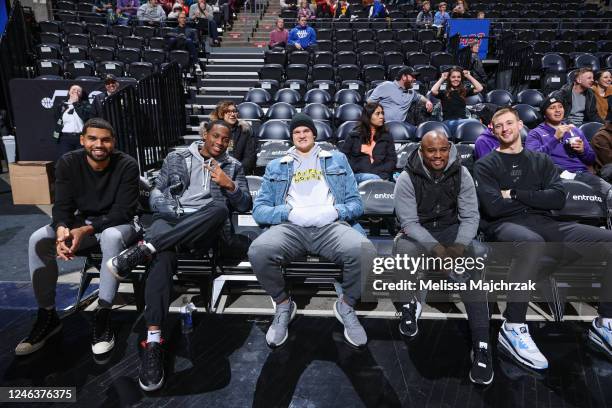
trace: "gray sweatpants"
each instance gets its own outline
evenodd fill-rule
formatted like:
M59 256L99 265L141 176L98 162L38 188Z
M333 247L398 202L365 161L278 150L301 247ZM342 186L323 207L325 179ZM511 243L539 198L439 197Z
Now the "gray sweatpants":
M322 256L335 263L343 266L342 290L345 302L354 306L361 295L361 268L363 263L371 267L376 251L373 245L369 240L346 223L340 222L336 222L320 228L312 227L302 227L289 223L285 223L273 226L257 238L251 245L248 252L250 262L259 282L277 304L288 298L285 288L285 282L281 272L281 265L286 264L299 257L304 256L308 253Z
M49 224L37 230L30 236L28 249L29 267L34 293L39 307L48 308L55 305L55 297L58 274L58 269L56 249L56 232ZM134 243L137 238L137 233L131 223L108 228L97 234L85 237L82 241L78 252L95 247L99 242L103 256L100 274L99 300L111 306L118 288L118 282L106 266L106 262L111 258L117 255L128 246Z

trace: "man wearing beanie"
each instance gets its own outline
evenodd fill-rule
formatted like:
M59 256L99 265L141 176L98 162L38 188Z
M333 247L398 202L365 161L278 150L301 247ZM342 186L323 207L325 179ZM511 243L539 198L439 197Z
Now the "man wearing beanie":
M333 310L336 317L344 326L344 338L351 344L358 347L366 344L367 336L354 311L354 307L360 297L361 264L371 265L375 254L374 246L366 237L351 227L364 210L354 176L346 157L338 151L324 151L315 143L316 128L312 119L301 113L294 116L289 127L294 145L285 156L274 160L268 164L260 191L254 203L253 214L255 221L262 226L271 226L251 244L248 254L250 262L260 284L272 298L276 306L274 319L266 335L268 345L273 348L283 345L288 337L288 325L295 316L297 306L285 289L285 283L281 270L281 265L308 254L317 254L343 266L342 293L334 304Z
M590 172L589 167L595 163L596 156L588 141L580 129L571 124L566 123L563 119L565 114L564 106L561 100L554 96L550 96L542 102L540 109L545 121L529 132L524 146L530 150L543 153L551 157L552 161L559 170L562 178L578 180L589 185L607 201L608 208L612 210L612 186L606 181Z

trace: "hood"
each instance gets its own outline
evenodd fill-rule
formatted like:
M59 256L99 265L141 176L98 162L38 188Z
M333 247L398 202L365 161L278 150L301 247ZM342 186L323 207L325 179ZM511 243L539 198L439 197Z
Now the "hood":
M302 161L304 156L299 153L297 149L293 146L287 151L287 155L292 158L296 160L297 162L301 162ZM321 148L316 142L313 148L312 148L307 157L314 156L318 156L322 149Z
M481 136L479 137L484 137L484 138L493 140L497 142L498 142L498 140L496 136L492 133L490 128L487 127L485 131L479 135Z
M190 145L188 149L192 156L201 163L208 162L209 159L205 159L200 153L199 151L204 143L205 142L199 141L195 141ZM226 162L228 160L229 156L226 151L221 155L215 159L217 162L222 163Z
M431 172L424 166L420 150L420 147L412 152L408 158L406 166L406 171L411 172L420 176L432 179ZM444 176L447 177L457 171L461 168L461 162L455 145L451 144L451 148L449 156L449 160L443 172Z

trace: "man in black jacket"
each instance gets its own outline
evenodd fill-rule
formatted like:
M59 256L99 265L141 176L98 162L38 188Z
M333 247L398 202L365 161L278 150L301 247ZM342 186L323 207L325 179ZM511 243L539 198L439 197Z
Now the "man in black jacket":
M28 254L32 284L39 308L36 322L29 336L19 343L14 352L18 355L27 355L43 347L47 339L61 330L62 325L55 310L55 293L58 275L57 257L62 260L72 260L80 250L90 249L100 243L103 259L100 271L99 306L95 315L92 348L94 354L104 354L114 347L114 338L110 325L110 311L119 284L106 266L106 261L118 254L137 239L138 232L133 220L137 208L139 171L136 161L128 155L114 150L115 142L114 130L108 122L96 117L86 122L80 139L83 149L75 150L65 154L58 160L55 172L55 204L52 210L52 223L37 230L30 236Z
M104 79L105 92L100 93L95 96L92 105L92 117L103 117L103 105L105 100L110 96L117 92L119 88L119 83L115 75L109 74Z
M150 262L145 291L145 318L148 328L139 377L140 387L146 391L158 390L163 384L164 378L161 327L168 312L172 279L176 269L176 246L206 251L216 240L228 218L230 208L240 212L249 211L253 204L241 163L226 153L231 139L229 125L222 121L214 121L202 142L194 142L185 150L171 152L165 159L150 197L151 205L154 212L154 222L147 231L144 241L130 248L108 262L108 268L120 279L124 279L134 266Z
M550 211L562 209L565 204L565 191L557 170L549 156L524 149L521 144L520 131L523 126L516 111L511 108L502 108L492 118L494 132L500 143L498 148L476 162L474 170L477 192L479 197L484 233L495 241L511 242L518 256L513 259L508 276L510 282L524 283L537 277L539 259L544 253L541 244L547 242L573 243L575 247L580 243L612 243L612 232L592 226L584 225L573 222L560 222L552 218ZM525 323L529 297L529 291L510 291L507 298L507 306L504 314L505 320L499 332L499 347L519 362L535 369L546 369L549 363L530 336L528 327ZM608 268L602 287L599 308L599 317L594 319L589 331L589 338L593 344L612 358L612 307L610 292L612 288L612 253L607 245L600 245L604 250Z
M593 71L587 66L576 71L573 83L565 85L559 90L553 93L553 96L561 101L563 105L565 113L565 121L573 124L578 127L587 122L596 122L603 123L603 122L597 111L596 100L592 88L594 82Z

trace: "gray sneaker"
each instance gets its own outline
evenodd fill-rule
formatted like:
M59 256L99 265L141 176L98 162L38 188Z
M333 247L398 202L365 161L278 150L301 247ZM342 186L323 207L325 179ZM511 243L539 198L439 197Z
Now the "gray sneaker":
M334 304L334 313L336 317L344 326L344 337L348 342L356 347L363 347L367 342L367 336L365 330L359 321L353 308L340 300L337 300Z
M267 344L272 348L278 347L285 343L288 338L288 326L295 317L297 309L297 304L290 299L288 303L281 304L277 304L274 318L267 332L266 337Z

